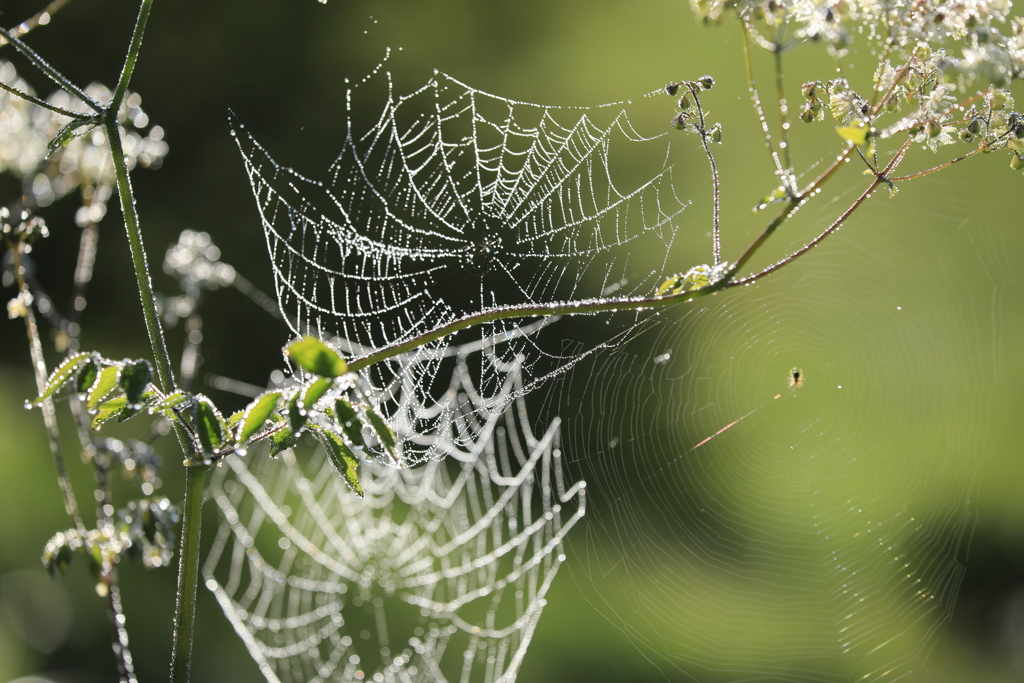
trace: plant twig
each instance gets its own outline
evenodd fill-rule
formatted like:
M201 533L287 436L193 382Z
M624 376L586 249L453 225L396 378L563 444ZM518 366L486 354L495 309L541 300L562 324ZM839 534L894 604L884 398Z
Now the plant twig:
M713 227L712 231L713 241L713 250L714 266L720 265L721 259L720 218L720 180L716 162L709 143L704 112L697 93L697 88L689 90L697 108L700 124L699 131L703 148L707 156L712 174L713 192Z
M0 28L0 38L5 38L37 68L64 90L77 98L97 113L102 113L103 108L82 90L50 65L31 48L6 29Z
M51 452L57 471L58 484L63 497L65 510L84 542L88 544L88 535L80 513L63 457L54 407L52 402L49 398L40 403ZM25 319L37 391L41 396L44 391L48 376L33 307L30 303L25 302ZM31 294L24 276L20 255L22 244L18 242L8 244L14 260L14 268L21 296L27 299Z
M776 172L782 183L787 182L787 178L781 161L775 148L757 89L754 77L750 46L749 30L746 20L741 16L741 24L743 31L743 45L748 84L753 106L767 147L775 165Z
M78 118L82 118L82 114L71 111L51 104L26 92L20 90L0 81L0 88L18 97L38 106L42 107L54 112L74 119Z
M120 683L138 683L138 679L135 673L133 660L129 646L128 635L125 625L126 621L122 606L119 587L116 581L111 581L108 586L108 617L115 632L116 638L113 648L117 661Z

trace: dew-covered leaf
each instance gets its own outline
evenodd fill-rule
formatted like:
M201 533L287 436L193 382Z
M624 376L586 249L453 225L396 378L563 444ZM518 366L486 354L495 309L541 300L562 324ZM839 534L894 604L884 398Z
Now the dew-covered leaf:
M94 355L90 354L92 356L84 362L80 367L76 381L76 393L83 396L90 389L98 377L99 371L99 367L97 359Z
M92 358L92 354L88 353L80 353L65 360L55 368L47 380L41 394L32 401L32 405L38 405L51 396L72 379L79 370Z
M370 407L366 407L365 411L369 424L376 434L381 444L385 450L390 456L395 457L397 439L395 434L389 425Z
M346 400L342 398L337 400L335 404L335 412L337 421L341 429L353 446L360 447L365 447L365 441L362 434L362 430L363 424L355 408Z
M313 407L316 403L331 387L334 381L334 377L321 377L312 383L306 390L303 396L302 402L304 407L307 411Z
M141 398L152 378L152 369L147 360L137 360L135 361L126 361L122 368L119 383L124 391L129 405L138 408Z
M92 429L97 430L106 422L115 417L119 417L122 412L128 407L127 397L123 394L99 405L93 418L91 425Z
M207 455L215 455L219 453L225 441L222 420L216 409L210 401L204 397L197 397L195 409L195 426L204 451Z
M289 427L285 426L271 435L271 447L270 456L275 457L284 451L294 446L297 442L297 436Z
M105 367L99 371L97 378L89 390L86 401L87 408L91 411L96 409L119 385L119 379L121 371L120 367L115 365Z
M191 395L179 390L168 395L163 399L149 406L148 411L152 414L160 411L170 418L174 418L173 408L190 402L193 399Z
M237 438L239 443L245 443L260 431L279 403L282 395L281 391L271 391L258 397L244 410L244 416L241 420Z
M866 124L861 123L860 125L846 126L836 128L837 133L844 139L856 145L863 146L867 141L870 130Z
M298 433L305 425L308 419L308 414L304 407L301 397L301 393L297 391L289 398L288 411L288 415L291 431Z
M328 430L316 429L316 432L324 446L334 466L349 487L357 497L362 498L363 494L358 475L359 460L340 436Z
M294 360L300 367L308 372L324 377L339 377L347 373L347 364L338 353L316 338L308 336L287 346L285 350L286 355Z

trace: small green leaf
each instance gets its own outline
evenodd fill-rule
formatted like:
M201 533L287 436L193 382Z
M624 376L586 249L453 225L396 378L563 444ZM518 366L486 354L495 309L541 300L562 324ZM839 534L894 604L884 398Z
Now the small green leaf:
M83 396L87 392L97 379L99 372L99 367L97 362L97 358L93 356L82 365L76 380L76 393Z
M129 405L138 409L141 398L152 378L152 371L149 363L145 360L125 361L118 384L124 389Z
M195 427L206 455L217 455L224 443L224 431L221 417L212 403L204 397L197 397L195 408Z
M86 401L87 409L93 411L118 387L121 368L116 365L112 365L103 368L98 374L97 378L89 390Z
M293 447L297 442L298 438L294 432L286 426L272 434L271 439L271 447L270 456L275 457L284 451Z
M396 443L397 439L395 434L389 425L370 407L366 407L365 410L368 421L386 452L393 458L396 456Z
M358 498L362 498L363 494L358 475L359 460L340 436L330 431L317 428L315 431L323 444L334 466L342 476L345 482Z
M244 411L244 416L241 421L241 427L238 431L237 439L239 443L246 443L253 436L259 432L278 405L282 395L281 391L266 392L254 400Z
M837 127L835 131L844 139L851 142L856 145L862 146L866 144L870 133L870 129L865 123L861 122L858 124L850 126Z
M316 338L308 336L301 340L293 343L285 348L285 354L294 360L300 367L308 372L324 377L339 377L347 373L347 364L334 350Z
M127 407L127 398L123 394L99 405L91 424L92 429L97 430L105 423L111 419L119 416Z
M52 577L56 577L57 571L61 574L66 574L69 568L73 555L73 551L66 542L62 542L52 553L44 553L43 560L44 565L47 569Z
M303 405L301 399L301 394L296 391L289 400L288 409L288 415L291 431L298 433L305 425L308 419L308 414Z
M148 410L150 414L159 412L173 420L176 416L172 409L183 404L190 402L193 397L189 394L182 391L175 391L160 401L149 406Z
M32 405L38 405L51 396L72 379L79 370L88 362L92 359L92 354L88 353L80 353L65 360L53 370L44 387L41 394L32 401Z
M342 398L337 400L335 404L336 417L338 424L353 446L360 447L365 447L365 441L362 434L362 423L356 410L348 401Z
M306 390L302 398L303 406L307 411L311 409L322 396L330 389L335 379L331 377L321 377L311 384Z

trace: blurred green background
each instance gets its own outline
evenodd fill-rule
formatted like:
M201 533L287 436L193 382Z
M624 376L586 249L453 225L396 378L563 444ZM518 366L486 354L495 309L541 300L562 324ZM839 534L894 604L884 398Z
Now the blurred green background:
M951 681L1024 679L1024 467L1014 430L1024 370L1016 342L1024 317L1014 284L1024 250L1020 228L1022 178L995 154L908 185L893 200L880 194L819 249L760 285L685 310L669 311L626 347L594 357L536 397L541 415L565 417L565 449L572 475L590 483L589 515L568 539L568 562L555 582L520 679L529 681L875 680ZM749 209L775 186L746 96L738 28L699 26L682 0L517 2L413 0L208 2L157 0L133 87L171 147L162 169L132 175L156 288L174 294L175 282L158 270L164 251L184 228L208 231L228 262L268 293L273 287L261 228L238 153L227 133L226 112L231 107L279 161L316 178L333 158L343 126L346 77L366 73L391 45L404 47L392 66L414 80L436 67L473 86L517 100L575 106L637 98L674 80L712 74L718 83L705 102L726 133L718 155L724 189L724 254L733 259L767 220ZM39 415L19 407L34 392L22 322L3 320L0 337L0 682L34 674L57 680L111 680L114 670L104 609L81 562L51 587L38 561L44 542L66 524ZM73 1L29 42L77 83L115 82L137 9L127 3ZM101 228L99 263L83 320L83 345L113 358L149 356L119 212L113 208ZM230 289L207 297L203 369L261 386L277 365L288 331ZM130 635L141 681L165 677L169 656L175 572L122 564L121 575ZM258 680L259 674L209 594L201 590L193 680ZM678 270L709 260L709 182L705 161L690 139L675 144L681 195L694 201L680 221ZM52 234L34 250L42 281L57 302L66 301L79 237L70 196L44 212ZM848 204L866 181L851 168L780 234L763 263L802 244ZM841 148L828 122L801 133L793 152L798 170L813 169ZM806 46L789 60L789 84L832 75L823 52ZM851 612L858 641L847 656L822 657L822 642L846 616ZM91 475L68 441L69 467L88 513ZM164 495L180 498L178 456L164 443ZM39 9L32 2L4 0L0 21L11 26ZM675 111L667 98L644 129L665 128ZM844 603L839 566L849 569L859 602ZM785 387L788 369L802 367L808 383L796 393ZM45 94L52 88L18 60L19 74ZM747 413L749 417L695 451L690 447ZM853 53L852 73L871 68L871 55ZM929 166L932 154L917 152L906 168ZM230 409L243 400L203 388ZM169 333L174 356L181 353L181 329ZM3 203L13 200L18 184L7 178ZM884 544L861 542L873 531ZM916 577L935 598L921 597Z

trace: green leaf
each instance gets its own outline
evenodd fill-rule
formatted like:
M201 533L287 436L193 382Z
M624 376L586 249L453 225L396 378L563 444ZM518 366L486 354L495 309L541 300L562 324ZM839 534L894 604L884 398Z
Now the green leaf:
M111 419L119 416L127 407L127 396L121 395L117 397L101 404L98 408L91 424L92 429L97 430L105 423Z
M91 353L80 353L65 360L53 370L44 387L41 394L30 403L33 405L38 405L50 397L73 378L78 371L89 361L93 358Z
M93 354L81 367L76 380L76 393L83 396L87 392L97 379L99 372L99 366L96 358Z
M195 408L195 426L205 454L210 455L217 455L220 451L225 442L224 435L223 421L217 410L211 402L204 397L197 397Z
M162 399L150 406L150 414L159 413L170 410L193 399L193 396L183 391L175 391L168 394Z
M150 365L145 359L135 361L125 361L121 371L119 383L125 392L128 404L138 410L141 398L152 378L152 370Z
M316 338L308 336L301 340L293 343L285 348L285 355L295 360L300 367L308 372L324 377L339 377L347 373L347 364L334 350Z
M278 405L282 395L281 391L266 392L251 402L244 412L237 438L239 443L246 443L253 436L259 432Z
M292 432L298 433L305 425L308 419L308 415L302 403L300 392L296 391L289 400L288 411L288 417Z
M870 129L865 123L861 122L851 126L837 127L836 131L842 138L855 144L861 146L865 145L869 137Z
M302 398L303 406L308 412L316 403L331 387L334 381L333 377L321 377L311 384L306 390Z
M366 407L365 410L368 421L386 452L393 458L396 456L396 443L397 439L395 434L389 425L370 407Z
M292 447L297 443L298 437L291 429L286 426L273 433L271 437L271 447L270 456L275 457L284 451Z
M363 494L358 475L359 460L340 436L330 431L317 428L315 431L326 449L333 465L342 476L345 482L358 498L362 498Z
M346 399L338 399L335 404L336 417L338 424L353 446L360 447L365 447L365 441L362 434L362 423L356 410Z
M89 390L86 401L87 409L93 411L118 387L121 368L115 365L105 367L99 371L97 378Z
M55 578L57 573L66 574L69 568L73 555L73 551L66 542L62 542L51 552L48 544L47 552L44 552L43 561L44 565L50 573L51 577Z

